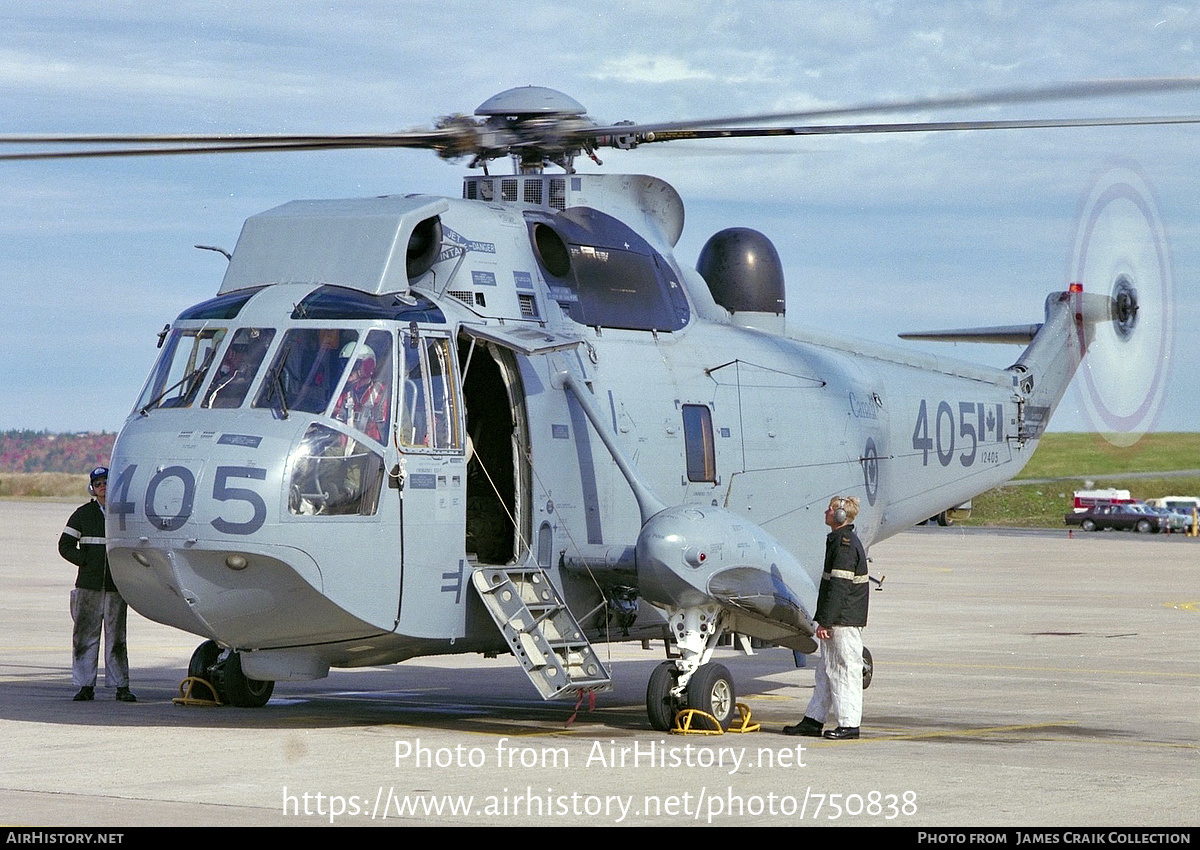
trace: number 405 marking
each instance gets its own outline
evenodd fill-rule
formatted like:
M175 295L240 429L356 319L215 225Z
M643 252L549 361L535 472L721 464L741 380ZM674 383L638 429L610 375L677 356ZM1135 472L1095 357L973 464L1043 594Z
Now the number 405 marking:
M194 474L184 466L169 466L157 471L148 483L143 500L143 511L147 519L159 529L175 532L186 523L191 515L196 487ZM220 516L209 523L218 531L229 534L249 535L261 528L266 518L266 505L262 496L253 489L229 486L230 479L266 480L266 469L237 466L218 466L215 470L211 497L217 502L243 502L250 506L251 518L244 522L235 522ZM136 511L136 504L129 499L129 489L138 464L130 464L119 473L113 487L115 498L109 502L108 509L118 518L120 531L126 530L126 517ZM153 504L158 487L165 481L174 478L182 489L179 512L173 516L161 516Z
M1000 442L1004 441L1003 404L986 404L982 402L957 402L958 428L954 427L956 415L950 401L938 401L931 425L928 401L921 399L912 438L912 448L922 452L922 464L928 466L931 452L935 452L940 465L948 466L954 458L957 437L965 442L958 459L963 467L973 466L979 454L979 445L983 442ZM984 460L994 462L995 456L989 452ZM969 439L969 446L964 445Z

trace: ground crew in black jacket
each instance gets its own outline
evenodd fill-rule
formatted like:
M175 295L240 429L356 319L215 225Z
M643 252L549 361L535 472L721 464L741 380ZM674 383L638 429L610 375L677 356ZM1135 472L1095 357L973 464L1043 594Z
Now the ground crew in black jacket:
M58 544L60 555L80 569L71 596L71 611L74 622L73 641L73 683L79 690L73 698L77 701L93 700L97 677L99 647L102 630L105 638L105 683L117 688L116 699L135 703L136 697L130 692L126 638L127 605L119 593L108 568L104 509L108 469L98 466L90 474L89 490L95 498L76 510L68 520Z
M832 531L827 535L824 567L814 619L817 625L816 636L821 644L821 656L816 670L814 692L801 723L784 728L785 733L794 735L821 736L825 721L832 710L836 723L835 728L824 732L824 737L837 740L858 738L861 724L863 655L862 628L866 626L869 597L868 563L864 548L855 533L853 524L859 509L858 499L851 497L834 497L825 512L825 521Z

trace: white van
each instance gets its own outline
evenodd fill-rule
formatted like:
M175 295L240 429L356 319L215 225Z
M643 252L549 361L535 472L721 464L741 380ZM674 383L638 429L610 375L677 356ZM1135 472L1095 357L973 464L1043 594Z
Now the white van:
M1168 496L1166 497L1145 500L1148 504L1154 507L1167 508L1177 512L1189 514L1196 510L1200 510L1200 498L1189 496Z

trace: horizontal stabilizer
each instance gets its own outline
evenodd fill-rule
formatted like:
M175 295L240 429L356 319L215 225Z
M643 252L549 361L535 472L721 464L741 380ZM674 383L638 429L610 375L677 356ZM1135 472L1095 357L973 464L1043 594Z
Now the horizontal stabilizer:
M1010 344L1028 345L1043 325L1035 324L955 329L935 331L909 332L899 334L900 338L908 340Z

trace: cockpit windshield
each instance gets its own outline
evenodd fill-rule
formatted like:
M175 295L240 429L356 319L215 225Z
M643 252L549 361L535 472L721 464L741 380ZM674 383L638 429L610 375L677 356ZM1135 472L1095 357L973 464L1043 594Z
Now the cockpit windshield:
M275 343L279 333L275 328L243 327L230 331L226 328L173 329L136 408L143 413L155 408L182 408L195 404L204 409L239 409L251 398L251 408L270 411L285 418L293 411L328 416L382 444L388 443L392 426L394 337L391 331L375 328L364 331L347 328L294 328L283 333L281 342ZM428 427L424 410L430 406L444 416L445 375L449 368L445 339L427 353L430 361L432 389L422 381L421 364L414 351L415 376L420 388L420 400L410 399L410 407L421 406L420 424L408 423L410 431ZM447 434L435 433L431 438L422 433L417 445L455 444ZM435 417L431 423L444 430L449 427Z
M358 332L346 329L317 328L303 328L288 331L266 374L252 406L256 408L280 408L285 411L322 413L326 411L344 374L349 355L343 356L342 351L349 344L352 348L358 337Z
M391 333L381 330L370 330L361 341L358 330L326 329L294 329L287 332L277 354L264 376L252 407L281 410L284 415L291 411L319 414L324 413L366 434L379 443L387 442L390 423L392 360Z
M391 335L385 331L371 330L360 344L346 343L340 354L345 360L349 370L344 386L332 411L334 418L362 432L379 443L387 443L390 422L392 358Z
M142 413L155 408L171 408L191 406L203 383L214 358L215 353L226 333L225 328L182 329L176 328L169 336L149 381L137 403L136 409Z
M235 332L222 360L215 373L201 406L207 408L235 408L241 406L275 334L275 330L268 328L240 328Z

